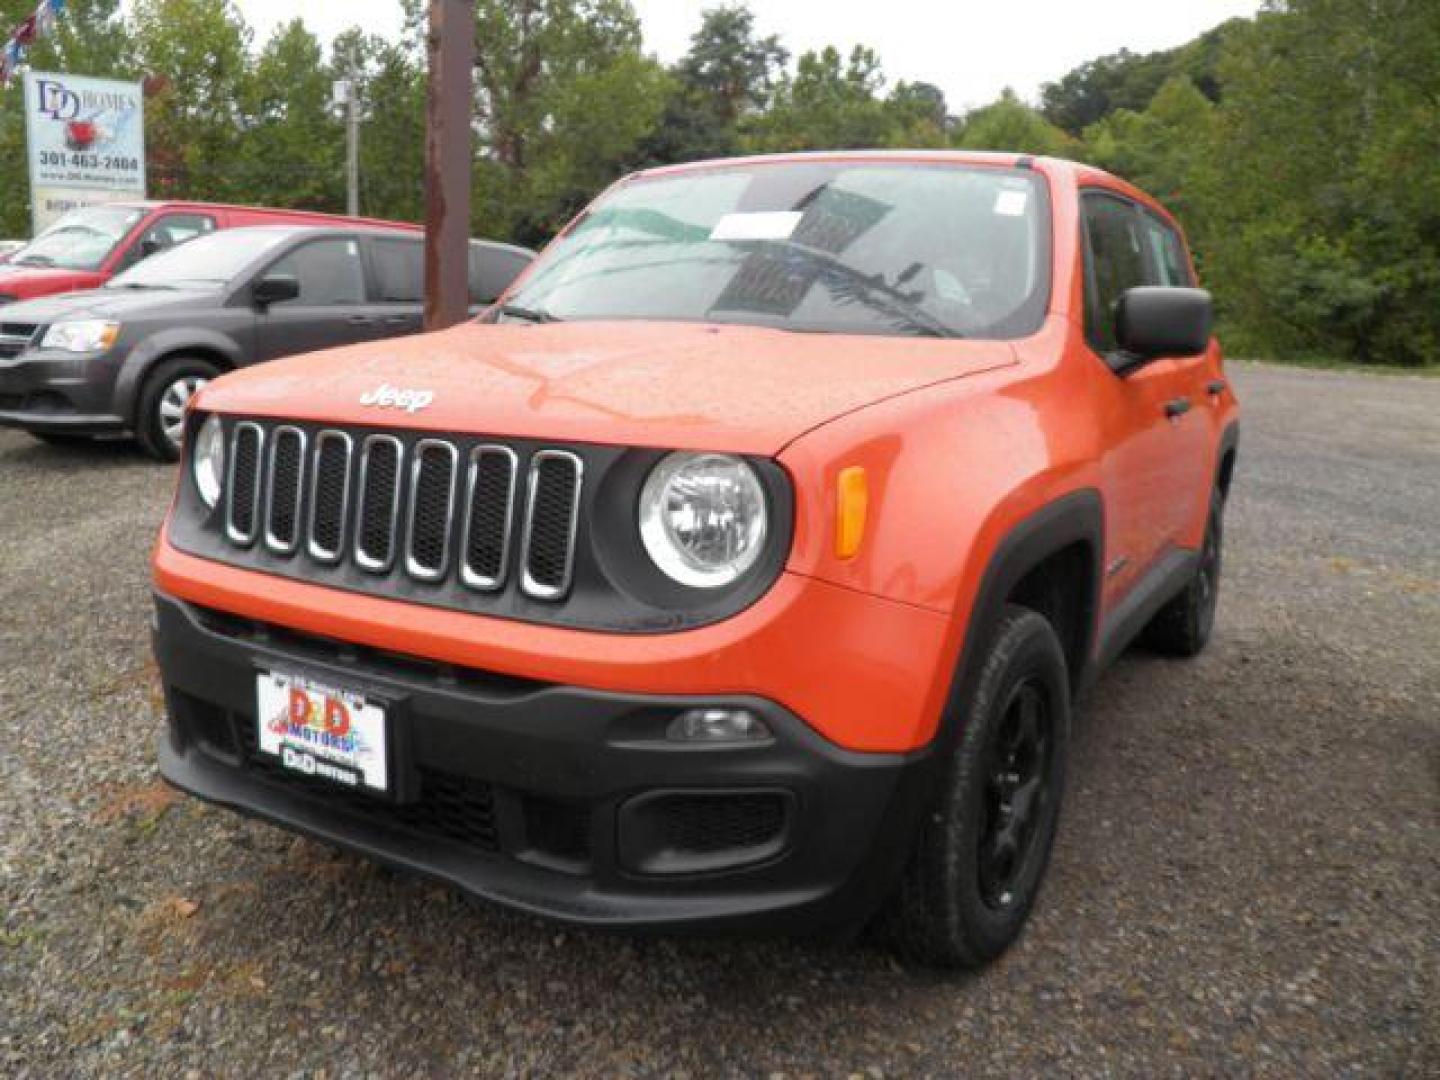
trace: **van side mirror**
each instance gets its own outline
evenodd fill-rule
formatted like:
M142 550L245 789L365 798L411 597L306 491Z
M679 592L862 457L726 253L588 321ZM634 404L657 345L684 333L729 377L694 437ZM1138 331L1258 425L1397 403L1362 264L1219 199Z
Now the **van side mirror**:
M264 277L255 282L252 288L252 299L256 306L266 308L273 304L297 299L300 295L300 284L296 276L284 274L273 274Z
M1213 321L1213 302L1209 292L1195 288L1142 286L1131 288L1123 293L1115 308L1115 334L1117 346L1129 363L1121 366L1128 369L1160 357L1173 356L1193 356L1204 352L1208 347Z

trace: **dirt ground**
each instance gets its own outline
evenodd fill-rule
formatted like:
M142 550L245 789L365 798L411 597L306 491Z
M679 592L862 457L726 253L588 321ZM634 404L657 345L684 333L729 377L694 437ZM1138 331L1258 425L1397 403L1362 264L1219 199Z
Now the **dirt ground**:
M745 940L657 940L579 933L511 914L174 795L156 780L153 743L163 724L148 647L147 551L168 500L173 475L122 444L60 450L9 431L0 435L0 1076L422 1076L473 1073L888 1075L1440 1074L1440 380L1315 373L1236 363L1231 370L1246 409L1217 636L1206 655L1188 664L1132 654L1103 679L1082 709L1059 844L1037 916L1020 946L980 976L944 977L902 970L881 947Z

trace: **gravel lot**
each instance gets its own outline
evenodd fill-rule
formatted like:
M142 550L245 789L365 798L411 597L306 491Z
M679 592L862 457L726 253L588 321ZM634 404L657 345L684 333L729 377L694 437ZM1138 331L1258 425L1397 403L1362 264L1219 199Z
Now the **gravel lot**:
M1315 373L1237 364L1232 372L1248 411L1228 532L1227 571L1216 642L1192 664L1131 655L1100 683L1082 713L1060 841L1040 909L1023 943L981 977L945 978L901 970L880 947L741 940L655 940L577 933L499 911L171 794L156 778L152 745L162 723L147 640L147 549L169 497L172 475L121 444L64 450L0 432L0 1076L486 1074L944 1074L1440 1073L1440 380Z

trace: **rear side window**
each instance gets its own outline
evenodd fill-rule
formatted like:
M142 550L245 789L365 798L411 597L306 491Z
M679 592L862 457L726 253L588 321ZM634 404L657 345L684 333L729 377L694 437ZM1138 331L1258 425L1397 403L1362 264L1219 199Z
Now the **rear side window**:
M424 244L419 241L396 239L376 239L371 242L376 278L375 301L380 302L422 302L424 295Z
M483 244L471 244L469 262L470 299L472 304L487 305L494 302L528 265L532 258L528 254Z
M300 283L300 296L289 303L307 306L357 304L363 303L365 298L364 276L357 242L353 240L329 239L307 243L276 262L268 272L275 275L293 275Z
M1142 220L1153 267L1150 283L1165 286L1191 287L1193 283L1183 244L1177 232L1171 227L1150 213L1143 213Z
M1086 288L1086 335L1093 348L1103 355L1115 351L1114 320L1115 305L1126 290L1149 283L1145 246L1148 241L1143 232L1139 213L1128 203L1117 198L1099 194L1084 196L1082 205L1087 261Z
M208 215L185 213L172 213L163 216L149 226L136 240L117 269L126 269L155 254L162 253L198 237L206 235L216 230L216 220Z
M164 217L147 232L147 237L154 239L164 248L178 245L215 230L216 223L214 218L206 215L188 214L171 214Z

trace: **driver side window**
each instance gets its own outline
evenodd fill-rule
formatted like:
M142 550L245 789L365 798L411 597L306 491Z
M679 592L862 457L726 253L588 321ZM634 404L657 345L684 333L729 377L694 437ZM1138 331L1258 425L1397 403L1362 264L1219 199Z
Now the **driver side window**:
M300 289L298 298L283 303L302 306L324 306L361 304L365 302L365 279L357 240L325 239L308 243L292 251L271 266L265 276L292 276L298 281Z
M1147 264L1139 214L1130 204L1118 198L1101 194L1089 194L1083 197L1082 212L1086 254L1085 309L1086 337L1092 347L1103 356L1116 350L1114 314L1117 302L1126 290L1147 283Z

